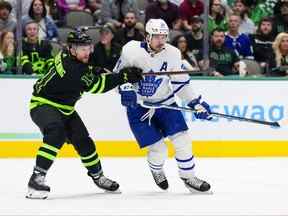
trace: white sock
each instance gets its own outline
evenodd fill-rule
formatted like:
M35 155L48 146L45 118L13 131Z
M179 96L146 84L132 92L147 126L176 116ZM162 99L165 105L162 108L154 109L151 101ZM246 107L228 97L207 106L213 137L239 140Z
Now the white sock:
M157 172L162 171L164 164L164 163L168 156L168 150L166 145L162 140L159 141L147 147L148 149L148 153L147 158L148 164L151 170Z
M187 132L181 132L169 137L173 144L175 149L175 158L177 162L178 167L179 175L182 178L190 178L194 176L195 176L195 164L194 157L192 153L192 147L191 140Z

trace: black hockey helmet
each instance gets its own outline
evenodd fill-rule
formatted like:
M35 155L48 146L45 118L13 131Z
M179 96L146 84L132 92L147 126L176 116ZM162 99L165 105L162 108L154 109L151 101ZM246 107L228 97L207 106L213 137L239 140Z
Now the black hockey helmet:
M90 36L86 33L87 29L85 28L80 28L82 29L77 29L73 31L69 32L68 36L67 37L67 44L70 45L88 45L92 44L92 40Z

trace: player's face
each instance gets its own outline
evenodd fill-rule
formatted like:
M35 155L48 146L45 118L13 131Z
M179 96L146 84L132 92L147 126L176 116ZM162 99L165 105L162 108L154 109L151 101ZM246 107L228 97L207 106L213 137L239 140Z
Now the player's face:
M90 55L93 49L92 50L92 45L80 45L78 46L72 47L71 50L72 55L74 55L78 61L82 62L83 63L88 63Z
M159 34L157 34L152 36L149 44L152 49L157 52L159 52L164 48L165 44L167 41L167 35Z

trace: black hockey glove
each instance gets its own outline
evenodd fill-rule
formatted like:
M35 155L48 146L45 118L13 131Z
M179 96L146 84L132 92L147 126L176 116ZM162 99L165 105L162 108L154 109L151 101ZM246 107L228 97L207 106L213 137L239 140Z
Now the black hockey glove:
M143 73L142 69L135 67L126 67L122 69L121 69L119 73L120 76L123 82L123 83L127 83L127 82L131 83L135 83L143 79L142 74Z

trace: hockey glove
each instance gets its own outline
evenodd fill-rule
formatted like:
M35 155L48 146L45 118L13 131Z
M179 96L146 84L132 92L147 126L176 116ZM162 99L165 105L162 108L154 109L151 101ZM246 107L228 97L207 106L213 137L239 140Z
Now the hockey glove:
M135 90L132 84L128 83L125 83L119 87L119 92L121 96L121 104L124 106L134 108L137 106L137 95Z
M190 107L194 110L195 110L194 114L195 118L200 119L211 120L212 118L211 113L210 106L204 101L201 102L201 96L198 97L198 98L191 101L188 105Z
M143 79L142 74L143 73L142 69L135 67L126 67L122 69L121 68L119 75L120 73L121 78L123 82L123 83L127 83L127 82L131 83L135 83Z

